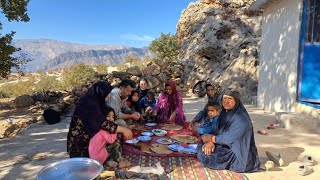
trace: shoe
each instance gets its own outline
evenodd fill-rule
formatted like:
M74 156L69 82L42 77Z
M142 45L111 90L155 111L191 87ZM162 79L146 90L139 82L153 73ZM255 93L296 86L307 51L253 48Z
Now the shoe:
M258 133L263 135L267 135L268 133L268 131L266 130L257 130Z
M313 166L314 165L314 161L312 157L311 156L307 156L307 155L303 157L303 161L305 165L309 166Z
M306 165L303 165L299 166L299 175L304 176L311 174L313 171L312 167Z
M274 163L280 167L284 166L284 162L282 158L281 154L276 155L268 151L266 151L266 156L267 156L269 160L273 161Z
M268 171L274 167L274 162L272 161L268 161L265 163L265 167L266 171Z
M270 129L274 129L280 126L279 124L275 124L271 123L273 124L268 124L270 125L266 128Z

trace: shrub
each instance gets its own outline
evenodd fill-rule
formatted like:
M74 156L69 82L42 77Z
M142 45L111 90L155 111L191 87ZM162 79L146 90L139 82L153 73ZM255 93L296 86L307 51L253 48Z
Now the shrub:
M86 80L94 76L95 72L93 68L87 65L81 63L70 68L63 72L63 86L66 87L66 91L74 86L77 86L85 83Z
M32 80L29 80L25 81L20 81L16 83L9 83L1 86L0 88L0 92L1 92L6 95L10 97L16 97L25 94L32 94L33 90L32 90L34 85L34 81Z
M96 72L104 74L104 73L108 73L108 66L105 64L99 64L94 67L96 71Z
M53 76L44 75L40 77L40 81L35 85L34 91L38 92L50 90L49 91L61 90L65 89L62 87L62 83Z

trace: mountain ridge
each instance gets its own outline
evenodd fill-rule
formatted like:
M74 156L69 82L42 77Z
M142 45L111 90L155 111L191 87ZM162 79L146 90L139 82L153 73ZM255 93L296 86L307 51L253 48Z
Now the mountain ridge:
M12 45L21 48L20 54L21 53L27 54L27 57L32 60L22 67L22 70L26 72L29 71L44 71L68 67L78 63L91 64L100 64L115 65L124 62L126 56L133 55L141 58L146 55L151 55L150 51L146 47L140 48L132 47L121 45L94 45L73 43L64 41L49 39L22 39L20 40L13 40Z

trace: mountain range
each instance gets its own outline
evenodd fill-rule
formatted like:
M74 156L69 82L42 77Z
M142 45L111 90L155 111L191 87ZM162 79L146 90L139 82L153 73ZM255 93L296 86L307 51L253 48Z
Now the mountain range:
M125 61L125 58L129 55L133 55L141 58L147 55L151 55L151 52L146 48L140 48L130 47L119 45L90 45L73 43L55 40L45 39L37 39L33 40L14 40L12 43L13 46L21 48L21 51L18 53L25 53L31 61L26 64L21 70L28 72L39 71L45 71L59 69L69 67L76 64L81 63L92 65L97 64L116 65Z

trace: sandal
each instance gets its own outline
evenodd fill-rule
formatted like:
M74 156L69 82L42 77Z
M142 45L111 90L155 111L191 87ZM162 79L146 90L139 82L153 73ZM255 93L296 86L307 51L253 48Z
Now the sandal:
M268 124L270 125L266 128L270 129L274 129L280 126L279 124L275 124L271 123L272 124Z
M266 151L266 155L268 158L268 159L272 161L280 167L284 166L284 162L282 158L282 155L280 154L277 155L268 151Z
M314 161L312 157L311 156L307 156L307 155L303 157L303 161L305 165L309 166L313 166L314 165Z
M266 130L257 130L258 133L262 135L267 135L268 133L268 131Z
M303 166L299 166L299 175L303 176L311 174L313 172L313 168L309 166L305 165L301 165Z

